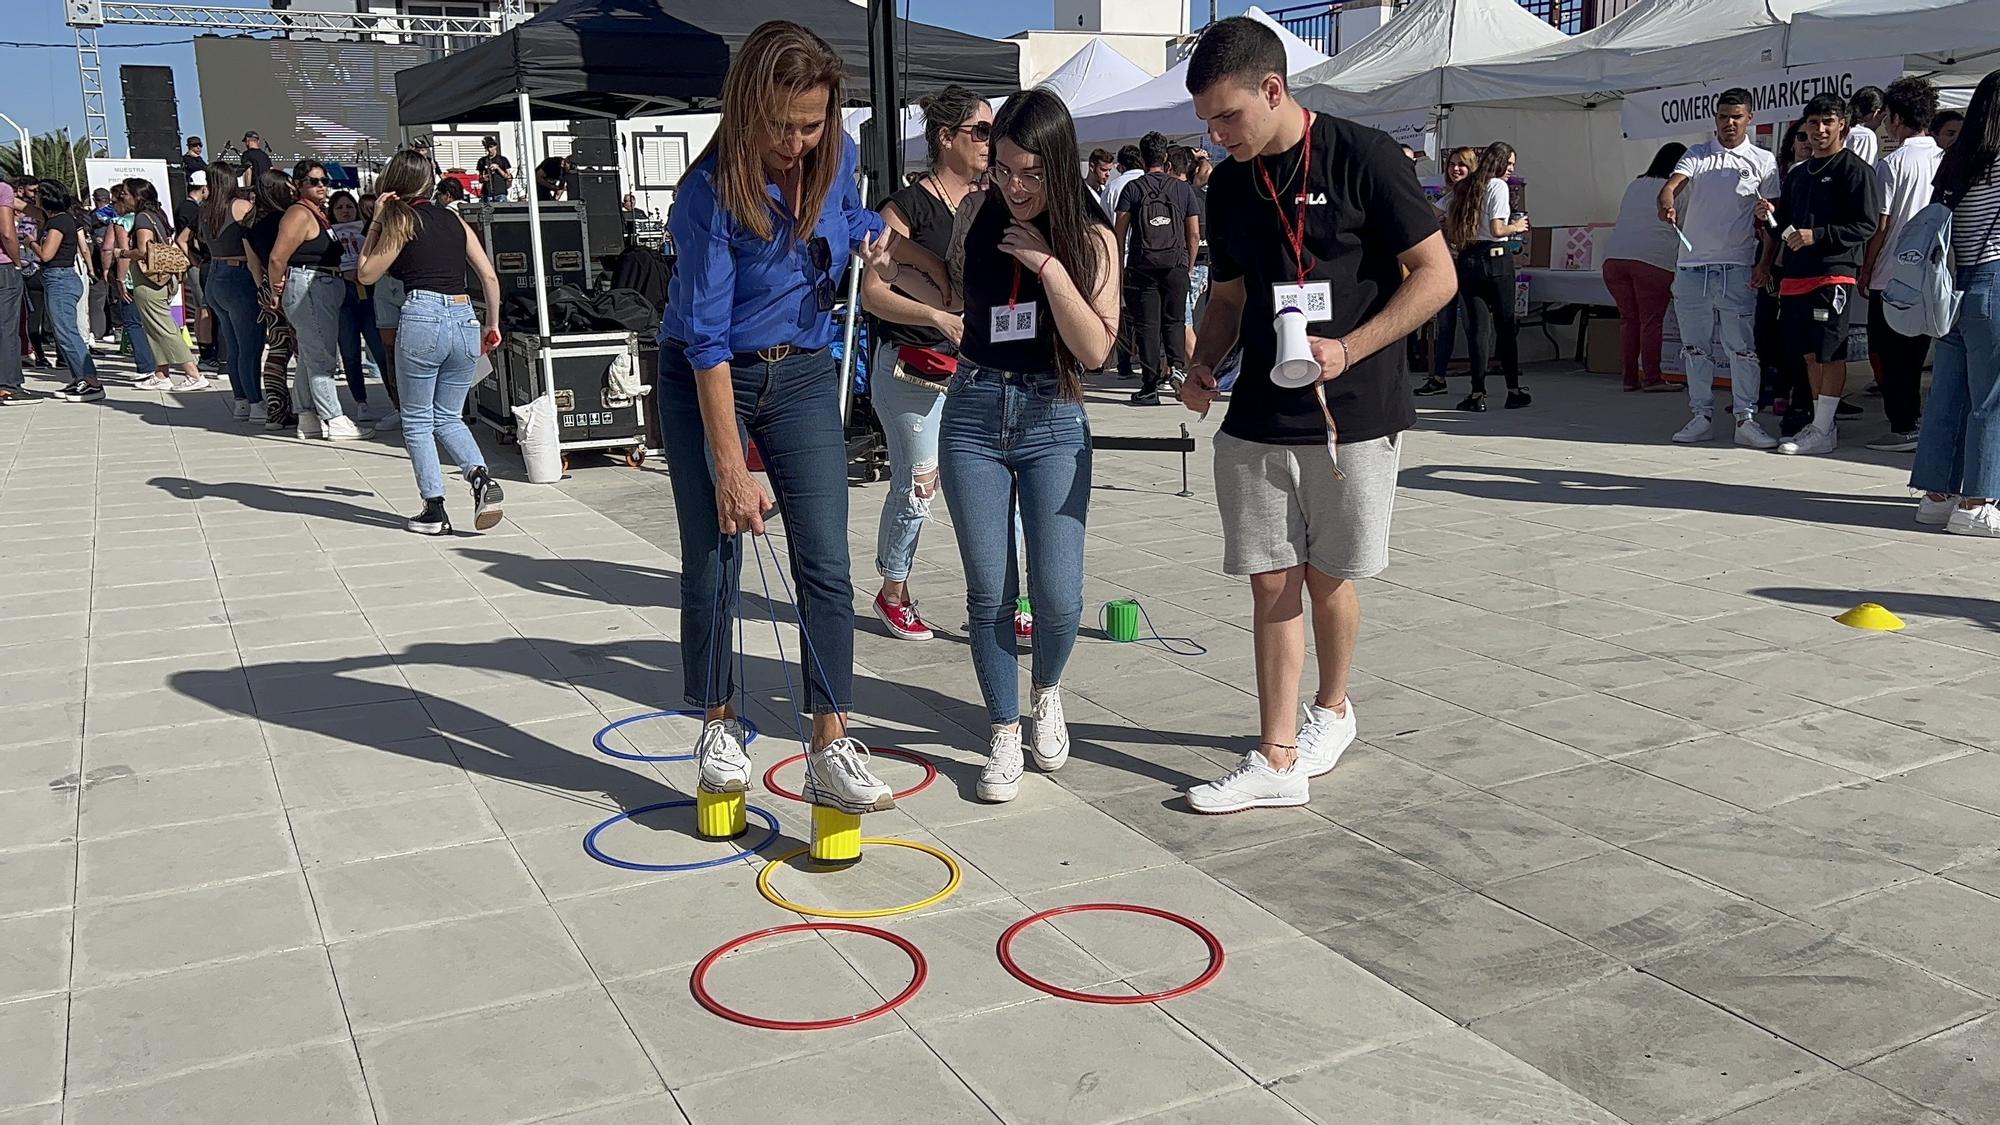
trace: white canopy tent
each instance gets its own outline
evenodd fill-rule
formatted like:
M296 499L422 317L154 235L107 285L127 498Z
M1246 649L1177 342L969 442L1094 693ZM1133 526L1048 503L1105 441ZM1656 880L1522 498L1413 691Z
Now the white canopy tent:
M1351 118L1432 110L1445 103L1443 85L1445 69L1563 42L1568 38L1545 21L1528 13L1516 0L1418 0L1330 61L1292 76L1293 93L1306 106Z
M1812 65L1863 57L1903 55L1907 69L1942 86L1971 86L2000 65L2000 0L1835 0L1798 13L1792 20L1786 55L1786 65Z
M1131 89L1074 109L1079 142L1085 146L1135 139L1155 130L1173 137L1195 136L1206 129L1194 110L1192 97L1186 89L1187 60L1182 61L1161 75ZM1297 74L1326 62L1329 57L1306 44L1254 6L1244 14L1275 29L1285 46L1289 74Z

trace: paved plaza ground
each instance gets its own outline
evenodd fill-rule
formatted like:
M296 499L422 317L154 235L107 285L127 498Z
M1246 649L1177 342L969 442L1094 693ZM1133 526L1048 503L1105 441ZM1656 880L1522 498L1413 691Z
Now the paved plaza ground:
M1206 646L1192 658L1086 633L1066 680L1075 759L1001 807L971 799L986 723L962 637L963 589L948 526L926 535L915 589L950 639L900 644L864 617L857 647L857 723L871 743L925 755L942 777L866 827L956 856L964 882L943 904L878 923L923 950L930 980L905 1008L862 1024L808 1034L754 1030L708 1015L689 995L692 964L729 938L800 920L757 894L758 858L678 874L625 870L585 854L585 831L622 811L692 795L692 766L622 761L592 747L607 722L680 705L676 539L666 474L583 459L560 487L527 486L505 452L509 520L490 533L431 541L401 530L414 490L400 443L310 444L229 422L226 393L141 394L117 379L107 402L0 407L0 1123L919 1123L996 1122L1889 1125L2000 1121L2000 600L1999 545L1917 529L1902 459L1859 451L1881 418L1848 426L1849 450L1830 460L1666 444L1685 414L1679 397L1620 395L1613 379L1537 371L1530 412L1428 413L1406 444L1390 571L1364 584L1357 743L1304 809L1197 818L1178 797L1254 743L1251 643L1243 584L1222 576L1204 422L1188 500L1169 455L1100 453L1087 556L1086 616L1112 597L1139 596L1160 632ZM1164 1004L1086 1005L1040 994L1004 973L993 948L1005 927L1043 907L1106 900L1175 910L1213 929L1229 959L1212 986ZM726 1003L777 1019L830 1018L877 1005L910 979L903 953L867 936L800 934L761 942L721 961L709 983ZM1063 986L1130 994L1168 989L1203 969L1201 942L1161 919L1084 913L1036 926L1016 946L1023 966ZM751 568L745 638L758 771L797 750L788 708L789 598ZM944 881L938 859L876 846L849 871L781 866L773 886L803 905L864 910L924 897ZM678 808L617 823L597 838L606 854L648 865L724 857ZM1132 409L1106 384L1091 408L1099 434L1169 435L1186 412ZM851 491L857 606L873 593L873 529L885 485ZM692 726L654 718L606 736L625 755L686 750ZM1883 602L1910 623L1900 635L1849 631L1829 616L1863 600ZM772 854L801 846L805 807L755 788L783 834ZM917 767L878 757L891 785L914 785Z

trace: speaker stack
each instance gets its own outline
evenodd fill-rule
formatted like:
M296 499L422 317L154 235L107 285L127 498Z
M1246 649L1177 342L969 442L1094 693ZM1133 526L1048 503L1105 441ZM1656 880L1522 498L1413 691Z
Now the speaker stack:
M608 119L592 119L573 122L568 198L583 205L589 256L599 258L614 255L624 250L624 235L617 153L616 123Z
M169 183L156 185L166 206L170 208L187 193L186 177L181 165L182 142L172 68L164 66L123 65L119 69L130 156L136 159L164 159L169 169Z

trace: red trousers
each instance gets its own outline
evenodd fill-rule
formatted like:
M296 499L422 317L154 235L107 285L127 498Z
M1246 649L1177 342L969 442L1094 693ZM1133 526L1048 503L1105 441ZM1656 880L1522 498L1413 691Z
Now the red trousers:
M1604 278L1620 313L1623 381L1626 388L1660 383L1663 379L1660 365L1664 317L1672 299L1673 272L1649 264L1630 259L1609 259L1604 266Z

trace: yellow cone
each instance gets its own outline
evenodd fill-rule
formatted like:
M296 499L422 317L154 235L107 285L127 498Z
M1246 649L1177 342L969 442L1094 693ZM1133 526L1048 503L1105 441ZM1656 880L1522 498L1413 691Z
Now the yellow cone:
M1864 603L1837 616L1835 620L1842 624L1853 628L1871 631L1896 631L1905 628L1904 621L1881 605L1874 603Z

